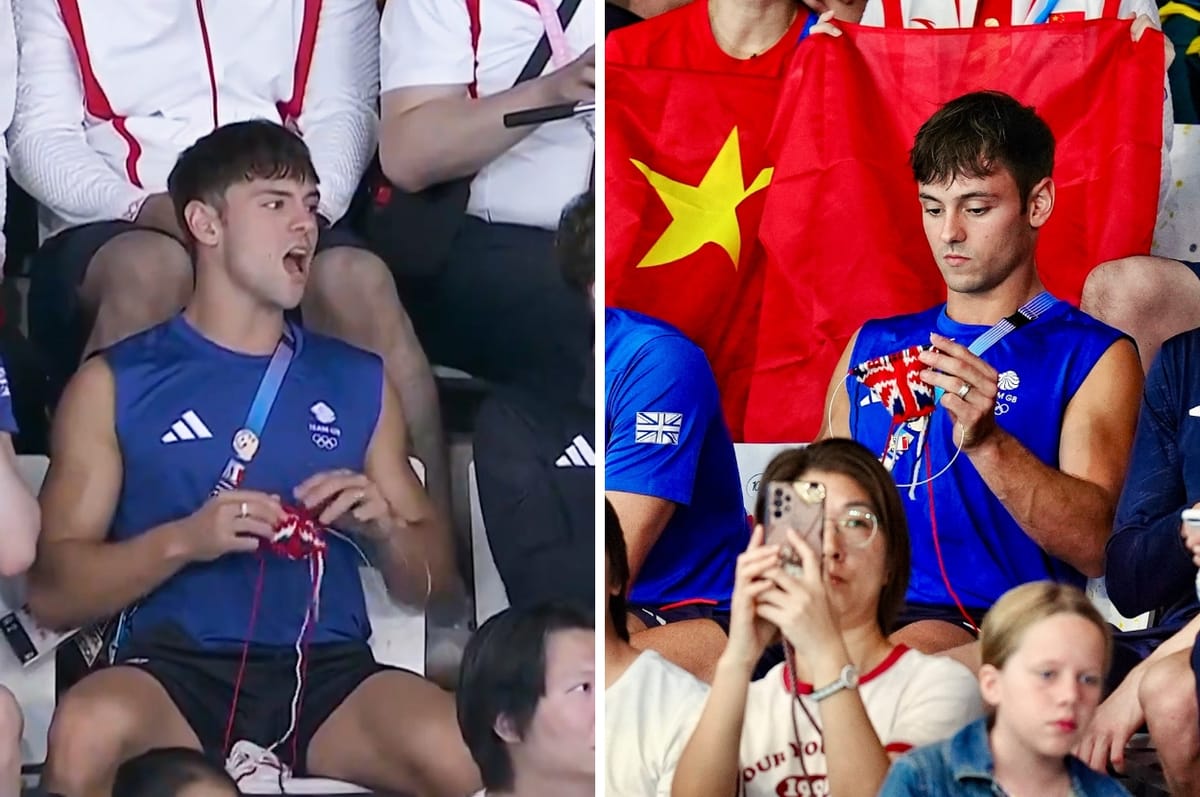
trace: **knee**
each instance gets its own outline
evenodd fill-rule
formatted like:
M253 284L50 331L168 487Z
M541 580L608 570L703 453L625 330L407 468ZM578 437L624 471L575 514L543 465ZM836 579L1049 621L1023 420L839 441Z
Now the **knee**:
M1165 733L1182 744L1184 740L1196 740L1200 733L1195 677L1190 666L1189 651L1163 659L1149 668L1139 684L1138 696L1152 733L1161 738Z
M14 695L7 689L0 687L0 760L7 758L10 753L18 748L24 727L22 711Z
M159 233L136 231L124 234L105 244L94 257L88 268L97 270L100 283L101 303L137 312L160 314L174 311L184 304L192 288L193 280L191 260L183 246L173 239Z
M1081 296L1081 308L1113 325L1123 328L1121 322L1144 320L1166 299L1169 289L1168 270L1172 264L1159 258L1146 256L1135 256L1106 262L1093 269L1085 281Z
M51 721L48 738L48 756L53 762L53 769L58 777L72 780L76 777L86 780L115 766L126 740L130 738L135 729L136 718L131 707L116 698L88 689L85 682L68 692L58 703Z
M380 303L400 306L393 278L385 263L371 252L353 247L341 246L322 252L315 260L308 290L319 303L335 314L361 315L366 307L378 307Z

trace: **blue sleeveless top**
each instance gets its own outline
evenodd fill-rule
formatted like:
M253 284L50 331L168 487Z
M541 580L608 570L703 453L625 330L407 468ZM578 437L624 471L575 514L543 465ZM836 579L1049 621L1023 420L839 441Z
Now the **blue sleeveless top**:
M909 603L952 605L935 553L930 507L930 485L906 486L933 476L932 489L938 539L949 582L966 608L987 609L1008 589L1029 581L1049 579L1083 585L1086 578L1067 564L1046 554L1021 528L987 486L965 453L960 455L947 472L936 476L953 458L957 440L949 413L939 405L932 416L927 438L930 461L917 464L917 436L899 457L892 471L905 506L912 546L912 570L907 596ZM1006 335L981 356L1000 373L995 412L997 423L1047 465L1058 468L1061 426L1067 406L1100 357L1123 335L1064 302L1056 301L1036 320ZM947 316L944 305L916 314L869 322L862 327L852 354L850 366L914 345L927 344L932 330L967 346L990 327L959 324ZM882 455L887 446L892 415L854 377L847 377L850 436Z
M114 345L104 353L115 381L115 428L123 459L122 489L108 539L125 541L166 522L187 518L207 501L232 452L232 436L242 425L271 356L251 356L227 350L204 337L181 315ZM262 433L258 452L245 470L241 488L279 495L285 504L295 503L293 489L315 473L340 468L361 472L380 411L383 370L380 358L345 343L294 328L297 349ZM123 641L134 641L170 625L204 649L240 648L247 639L255 645L294 647L313 591L309 563L272 554L240 553L188 565L141 600L128 615ZM353 544L329 534L318 616L308 638L313 644L368 640L370 629L358 572L361 556ZM261 605L251 633L250 613L261 564L263 568Z

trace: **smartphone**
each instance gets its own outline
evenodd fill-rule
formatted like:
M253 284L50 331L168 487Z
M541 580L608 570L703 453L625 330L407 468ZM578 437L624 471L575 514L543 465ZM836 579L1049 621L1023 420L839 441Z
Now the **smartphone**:
M768 483L765 543L781 545L784 569L796 576L801 572L798 555L787 542L786 529L792 529L819 555L823 545L825 486L818 482L792 482L773 481Z

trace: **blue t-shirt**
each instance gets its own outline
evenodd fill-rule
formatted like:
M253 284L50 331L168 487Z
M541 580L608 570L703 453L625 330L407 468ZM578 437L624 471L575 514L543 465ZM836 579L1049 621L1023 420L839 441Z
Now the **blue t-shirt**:
M906 600L914 604L953 605L939 566L931 516L936 519L937 536L947 576L964 607L987 610L1007 589L1032 581L1049 579L1083 585L1086 579L1071 566L1048 555L1025 533L985 483L967 456L961 453L945 473L957 447L950 414L939 406L931 416L927 437L929 457L918 462L919 436L914 434L892 469L901 493L911 536L912 571ZM1065 409L1100 357L1122 336L1119 332L1058 300L1034 321L1006 335L981 356L1000 374L995 413L997 423L1047 466L1058 468L1061 427ZM960 324L947 317L944 304L916 314L869 322L862 327L852 354L851 366L917 344L928 344L931 330L967 346L990 327ZM846 378L851 436L876 452L886 451L892 415L853 377ZM932 483L907 486L934 477Z
M1196 568L1180 534L1180 512L1200 500L1200 328L1172 338L1164 343L1147 376L1127 476L1116 513L1114 531L1106 550L1106 590L1115 607L1126 616L1171 607L1157 624L1168 626L1178 624L1196 612L1195 578Z
M104 355L113 372L115 385L115 428L123 459L122 487L109 534L111 540L128 540L158 525L190 516L208 500L230 457L234 433L245 425L248 411L270 358L232 352L205 338L181 315L112 346ZM383 372L380 358L341 342L295 328L296 352L261 435L258 452L244 470L241 488L279 495L286 504L294 502L293 488L315 473L342 468L362 473L367 448L380 412ZM189 564L149 594L130 612L123 641L134 642L171 625L194 643L208 649L240 648L247 638L256 645L294 647L313 591L309 563L275 555L227 554L212 562ZM371 634L359 576L360 554L353 544L329 534L318 614L309 639L313 643L366 641ZM262 602L251 633L249 619L262 564Z
M727 610L732 592L736 556L744 549L749 537L736 460L730 436L723 418L715 381L703 352L673 327L641 314L617 309L605 310L606 433L605 489L653 496L675 502L675 511L647 558L628 597L632 604L660 606L698 599L716 601L718 607Z
M4 432L15 435L18 431L13 410L13 406L9 384L5 367L2 359L0 359L0 432Z

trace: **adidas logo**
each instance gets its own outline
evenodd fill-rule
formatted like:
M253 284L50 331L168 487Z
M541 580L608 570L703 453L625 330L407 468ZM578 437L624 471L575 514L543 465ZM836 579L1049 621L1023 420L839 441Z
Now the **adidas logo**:
M592 447L582 435L577 435L566 448L564 452L555 462L556 467L564 468L577 467L595 467L595 453Z
M161 442L167 444L198 439L210 439L213 435L209 429L194 411L188 410L180 417L161 438Z

